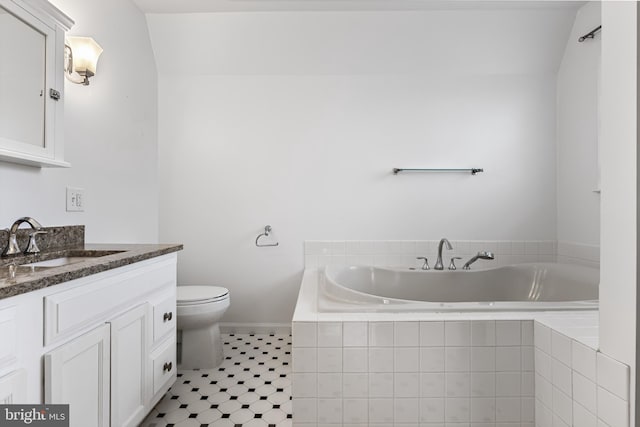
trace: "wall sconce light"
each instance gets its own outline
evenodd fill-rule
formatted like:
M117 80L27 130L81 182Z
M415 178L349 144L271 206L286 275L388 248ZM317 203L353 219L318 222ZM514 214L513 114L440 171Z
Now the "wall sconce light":
M74 83L86 85L89 85L89 78L95 75L98 60L103 50L99 44L94 41L91 37L67 37L65 47L65 75L67 79Z

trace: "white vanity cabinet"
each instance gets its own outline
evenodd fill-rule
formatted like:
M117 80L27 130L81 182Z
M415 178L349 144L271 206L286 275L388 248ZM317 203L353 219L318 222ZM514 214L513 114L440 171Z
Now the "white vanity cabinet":
M0 349L0 402L70 404L70 425L79 427L102 426L122 427L139 425L176 379L176 253L171 253L0 301L0 339L7 339L7 346ZM16 324L24 324L16 341Z

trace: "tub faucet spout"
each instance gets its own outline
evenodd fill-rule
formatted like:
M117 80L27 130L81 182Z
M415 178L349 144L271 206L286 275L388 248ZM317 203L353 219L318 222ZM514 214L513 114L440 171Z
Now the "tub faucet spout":
M495 255L491 252L478 252L478 253L466 262L462 268L464 269L462 270L470 270L470 266L479 259L488 260L493 260Z
M453 248L450 242L445 238L444 238L440 240L438 247L438 253L436 263L434 267L435 270L443 270L444 268L442 260L443 244L446 244L446 246L448 250L452 250Z

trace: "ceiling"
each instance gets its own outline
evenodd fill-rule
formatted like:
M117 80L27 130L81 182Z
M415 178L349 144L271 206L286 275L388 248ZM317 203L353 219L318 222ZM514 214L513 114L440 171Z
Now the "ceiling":
M223 12L262 11L339 11L432 10L454 10L477 9L484 10L507 9L576 9L583 5L585 1L521 1L517 0L505 1L477 1L437 0L133 0L144 13L200 13Z

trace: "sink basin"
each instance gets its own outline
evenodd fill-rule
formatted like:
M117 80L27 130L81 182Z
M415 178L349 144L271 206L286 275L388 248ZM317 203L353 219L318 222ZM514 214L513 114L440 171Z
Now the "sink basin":
M18 265L13 264L0 267L0 280L12 280L21 277L27 276L36 272L45 271L50 268L59 267L79 263L87 260L115 254L123 252L124 251L104 250L69 250L65 256L26 264Z
M67 265L76 264L87 260L120 253L125 251L88 250L72 250L67 252L65 256L25 264L17 265L13 264L0 267L0 280L11 280L30 275L39 271L45 271L50 268L61 267Z
M85 257L69 256L64 257L56 258L53 259L26 264L21 266L28 267L57 267L76 263L84 261L94 257Z
M70 251L66 256L21 265L24 267L43 267L48 268L64 266L81 262L91 259L114 254L122 252L123 251L77 251Z

